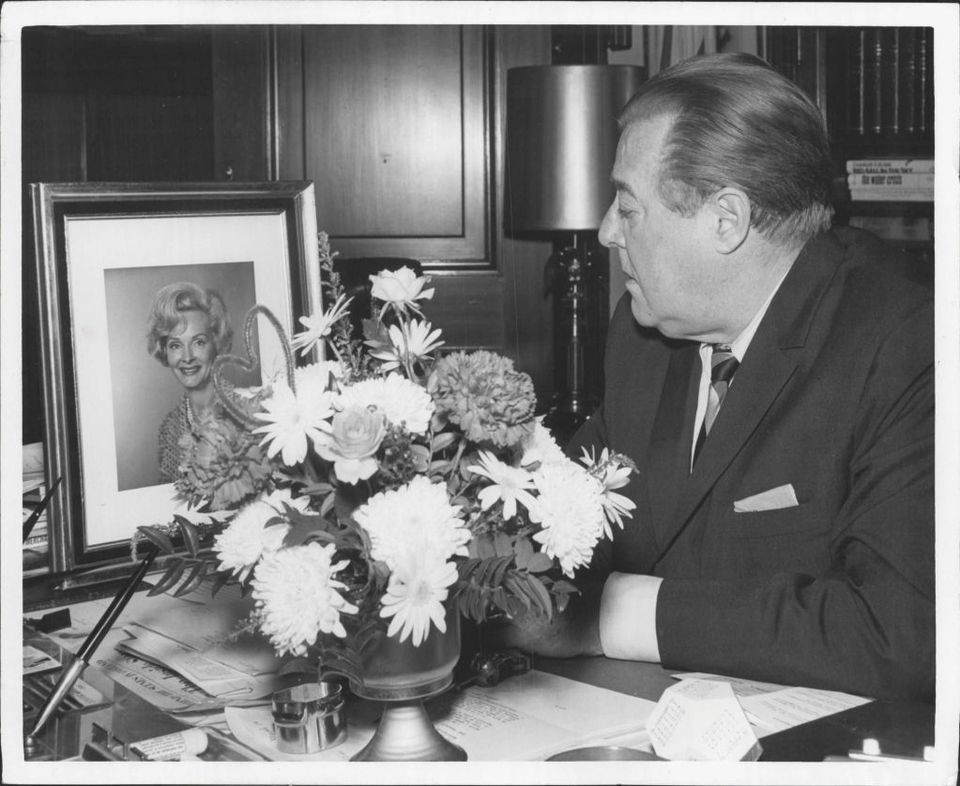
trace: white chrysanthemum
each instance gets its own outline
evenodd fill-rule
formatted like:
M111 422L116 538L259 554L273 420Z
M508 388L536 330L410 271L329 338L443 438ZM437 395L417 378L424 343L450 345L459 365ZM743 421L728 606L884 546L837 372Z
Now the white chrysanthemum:
M387 632L388 637L398 635L401 642L412 636L412 644L417 647L428 637L431 621L442 634L446 630L444 602L448 595L448 588L457 581L458 573L455 563L419 555L391 575L386 594L382 596L380 616L385 618L392 617Z
M444 344L445 342L438 340L442 332L439 328L434 330L429 322L416 320L402 323L402 327L390 324L388 332L389 343L374 339L364 342L372 348L370 354L381 362L383 371L390 371L425 358L432 352Z
M376 494L354 512L354 518L371 537L371 555L373 559L384 562L391 571L404 564L412 555L432 555L438 560L445 561L455 554L466 556L470 533L459 516L460 508L450 504L445 485L432 483L426 476L418 475L405 486Z
M537 418L533 431L524 437L521 444L523 451L521 461L521 466L528 466L538 463L543 464L567 461L567 458L562 449L557 443L551 433L543 424L543 416Z
M351 407L375 407L382 411L388 420L395 425L402 425L412 434L425 434L428 428L434 411L434 403L428 392L421 386L396 373L392 373L384 378L370 378L342 388L338 405L341 410Z
M214 539L214 550L218 553L220 570L231 570L242 582L261 558L280 549L290 528L288 523L277 523L267 526L268 521L284 513L284 503L303 512L309 501L306 497L293 498L288 489L282 489L261 497L243 507L230 522L227 528Z
M623 516L630 517L637 504L629 498L614 491L627 485L634 467L622 463L604 447L598 461L593 451L588 452L586 448L582 448L581 462L594 471L603 486L603 505L606 518L604 533L607 538L612 538L612 531L609 525L614 523L623 529Z
M557 559L564 573L572 578L575 569L589 563L595 546L604 530L605 522L601 483L577 464L569 460L563 463L543 464L534 476L539 493L536 506L531 512L531 519L541 524L542 529L532 537L542 544L542 549L549 557Z
M346 600L338 591L346 586L333 577L346 566L346 562L333 563L334 546L312 542L304 545L283 549L266 557L257 568L253 582L253 594L260 616L260 629L267 636L279 654L304 655L308 646L314 643L321 633L332 634L342 638L347 634L339 615L357 613L357 607Z
M281 451L283 463L290 467L305 459L308 446L308 438L315 443L323 440L325 434L330 432L331 426L328 420L333 414L334 393L327 390L317 390L316 377L312 375L306 378L306 384L298 386L296 395L285 382L279 382L275 385L271 396L263 402L264 412L255 413L254 417L265 422L264 426L253 429L254 433L264 433L260 444L268 444L267 453L271 458Z
M242 581L246 579L256 563L265 555L276 551L280 548L289 529L289 524L277 524L267 527L267 522L278 515L277 511L262 499L258 499L244 506L231 521L228 527L215 538L214 549L218 555L220 570L230 570Z
M328 360L308 364L295 369L295 384L298 394L314 395L330 389L331 377L336 380L342 378L344 371L340 363L334 360Z
M330 309L307 317L301 316L298 321L308 329L295 335L291 343L293 349L299 349L303 355L308 353L329 336L334 325L349 312L349 306L352 299L341 295Z
M479 456L479 464L468 467L470 471L490 479L492 483L479 491L478 496L482 510L486 510L499 500L503 501L503 516L507 521L517 515L517 501L521 502L528 510L536 503L529 491L534 488L533 476L525 469L516 468L504 463L487 451L480 451Z

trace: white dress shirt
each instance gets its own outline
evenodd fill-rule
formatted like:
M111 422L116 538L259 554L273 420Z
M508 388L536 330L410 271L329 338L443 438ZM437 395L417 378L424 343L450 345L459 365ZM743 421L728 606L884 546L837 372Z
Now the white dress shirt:
M661 662L656 631L656 604L662 578L650 575L613 572L608 576L602 592L599 617L599 627L601 646L605 656L619 659ZM692 443L690 449L692 467L694 445L704 419L711 380L711 363L712 345L705 343L700 346L701 374ZM730 345L733 355L741 362L770 303L783 281L782 276L751 321Z

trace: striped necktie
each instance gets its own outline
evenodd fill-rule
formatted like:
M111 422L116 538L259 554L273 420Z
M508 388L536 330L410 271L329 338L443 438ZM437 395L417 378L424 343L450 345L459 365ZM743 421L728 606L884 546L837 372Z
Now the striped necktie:
M711 364L711 382L708 392L707 404L703 423L697 439L694 451L694 462L713 424L724 399L732 379L737 370L739 362L733 354L730 345L717 344L712 347Z

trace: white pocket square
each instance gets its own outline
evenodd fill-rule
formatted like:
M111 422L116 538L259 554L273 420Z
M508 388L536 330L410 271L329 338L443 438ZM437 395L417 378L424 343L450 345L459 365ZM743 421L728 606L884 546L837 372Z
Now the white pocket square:
M741 513L767 511L794 507L799 504L792 484L785 484L742 499L734 502L734 512Z

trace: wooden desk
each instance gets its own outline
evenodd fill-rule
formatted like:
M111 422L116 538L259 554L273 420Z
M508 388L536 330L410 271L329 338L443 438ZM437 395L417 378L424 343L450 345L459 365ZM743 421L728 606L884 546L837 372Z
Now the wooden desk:
M905 702L880 702L876 701L761 738L763 752L759 761L823 761L826 756L844 756L851 750L859 749L864 739L870 737L878 740L884 753L921 758L924 746L934 744L934 705ZM658 700L664 689L675 682L667 671L655 664L621 661L597 657L565 660L539 658L533 663L536 668L587 683L651 700Z
M821 761L829 755L845 755L849 750L859 748L866 737L878 738L884 753L916 757L922 756L923 746L934 744L934 706L902 702L872 702L868 704L762 738L762 761ZM168 733L185 727L178 720L165 714L124 688L115 684L96 668L89 667L84 674L84 680L103 693L109 704L93 711L53 719L41 737L42 757L47 760L65 759L81 753L94 723L110 731L122 729L127 739L131 741ZM534 668L600 687L655 701L669 685L674 684L669 672L655 664L613 660L601 657L578 658L566 660L533 657ZM53 641L25 629L24 639L63 660L65 655ZM219 750L214 754L234 758L234 752Z

